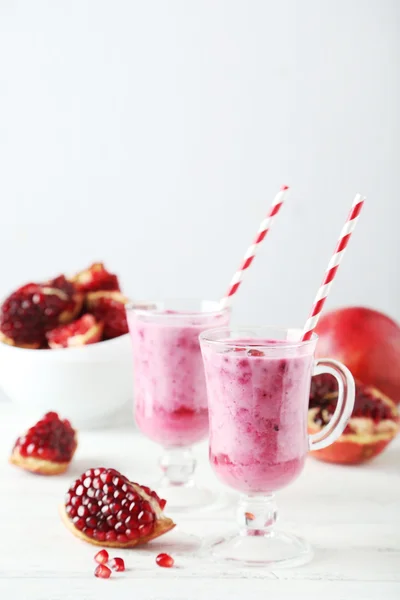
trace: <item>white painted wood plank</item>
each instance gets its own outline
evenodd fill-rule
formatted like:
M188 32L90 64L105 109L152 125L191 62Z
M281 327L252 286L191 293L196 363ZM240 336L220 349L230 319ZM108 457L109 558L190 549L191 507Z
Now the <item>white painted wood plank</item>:
M0 598L7 600L14 598L21 600L109 600L116 597L141 600L225 600L244 600L248 598L255 600L293 600L297 599L318 600L398 600L400 596L400 583L371 583L367 585L358 582L322 581L298 581L294 582L270 580L231 580L217 581L211 578L193 581L179 579L167 581L163 579L148 580L138 579L133 580L127 576L118 579L103 581L88 577L70 577L58 580L29 578L24 580L18 579L0 581Z

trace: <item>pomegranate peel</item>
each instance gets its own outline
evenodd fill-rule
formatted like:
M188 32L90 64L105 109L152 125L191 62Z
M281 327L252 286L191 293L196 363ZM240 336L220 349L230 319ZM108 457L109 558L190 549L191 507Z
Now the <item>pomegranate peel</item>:
M70 461L56 463L42 459L30 457L22 457L18 450L14 450L11 455L9 461L12 464L32 473L49 476L61 474L67 471Z
M25 470L35 473L45 475L55 475L63 473L67 470L75 452L77 447L77 436L70 423L66 420L62 421L55 412L48 413L22 436L17 439L8 462Z
M1 342L8 345L20 348L29 349L37 349L41 347L41 343L39 342L29 344L27 343L18 343L13 339L7 336L1 331L0 332L0 342Z
M88 470L70 486L64 505L60 507L60 515L67 528L78 538L91 544L104 547L119 548L131 548L137 545L146 543L170 531L175 525L173 521L164 515L157 495L145 486L141 486L130 481L114 469L99 468Z
M340 464L359 464L380 454L397 434L399 429L399 417L395 403L374 387L365 385L360 382L356 382L356 395L355 406L351 417L343 433L336 442L325 448L311 452L312 456L320 460ZM313 378L308 419L308 429L310 434L317 433L330 420L337 402L338 392L331 389L337 387L334 379L326 375L321 375Z
M53 349L62 348L83 346L101 341L103 328L103 324L96 321L96 319L91 315L87 314L69 324L60 326L46 333L46 335L49 347Z

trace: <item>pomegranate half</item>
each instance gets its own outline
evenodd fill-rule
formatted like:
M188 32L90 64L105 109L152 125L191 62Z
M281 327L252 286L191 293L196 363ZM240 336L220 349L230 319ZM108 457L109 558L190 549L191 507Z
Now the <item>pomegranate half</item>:
M355 403L352 415L343 433L336 442L325 448L311 452L312 457L328 462L342 464L359 464L380 454L396 435L399 428L399 419L396 405L376 388L356 382L356 394ZM309 433L318 433L330 420L336 407L338 395L336 380L330 375L324 374L313 377L308 415L308 427Z

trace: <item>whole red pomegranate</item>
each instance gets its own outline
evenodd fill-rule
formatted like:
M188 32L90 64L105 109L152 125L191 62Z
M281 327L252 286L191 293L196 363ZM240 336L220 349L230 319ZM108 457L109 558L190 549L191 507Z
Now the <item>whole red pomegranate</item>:
M355 378L380 390L396 403L400 403L400 328L398 324L384 314L371 309L360 307L349 307L331 311L321 317L315 332L319 335L316 353L318 357L328 357L336 359L344 363L350 370Z

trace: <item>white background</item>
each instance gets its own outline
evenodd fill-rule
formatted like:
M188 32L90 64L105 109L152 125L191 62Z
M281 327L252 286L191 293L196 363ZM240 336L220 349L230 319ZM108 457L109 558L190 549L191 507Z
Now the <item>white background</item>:
M33 1L0 0L0 250L1 262L0 295L28 280L38 280L61 271L73 271L101 258L122 276L127 292L137 297L176 296L218 296L223 293L280 183L290 183L293 192L243 285L235 305L237 321L302 325L355 193L360 190L369 199L329 299L329 306L357 303L372 306L400 319L400 284L395 264L400 260L399 207L400 3L396 0L200 0L113 0Z

